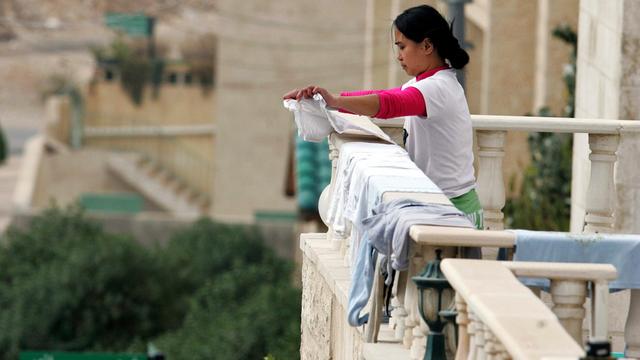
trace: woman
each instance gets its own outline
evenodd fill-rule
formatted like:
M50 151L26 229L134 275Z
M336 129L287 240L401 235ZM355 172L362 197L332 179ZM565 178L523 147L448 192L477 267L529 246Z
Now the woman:
M475 188L472 143L472 125L464 91L457 80L454 69L461 69L469 62L469 56L452 34L447 21L433 7L422 5L405 10L394 21L394 40L398 52L397 59L405 72L414 77L400 88L351 92L343 92L338 97L321 87L312 85L301 89L295 89L284 95L283 99L295 99L308 98L317 93L322 95L328 106L338 108L342 111L379 118L389 118L405 116L405 145L410 157L425 174L444 191L454 205L471 219L479 230L483 228L482 209Z

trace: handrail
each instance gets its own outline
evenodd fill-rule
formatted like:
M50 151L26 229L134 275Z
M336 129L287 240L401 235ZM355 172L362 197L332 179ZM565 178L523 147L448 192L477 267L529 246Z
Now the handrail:
M640 132L640 122L629 120L613 120L597 119L575 118L551 117L515 116L483 115L471 115L473 126L475 130L500 130L542 132L577 133L608 134L619 134L623 132Z
M456 301L459 311L467 310L463 317L469 316L474 323L470 324L474 329L469 334L477 333L483 340L492 339L493 349L502 348L512 359L539 359L543 357L553 357L578 358L584 356L584 352L562 326L560 322L546 305L527 288L500 262L481 260L453 259L444 259L441 264L442 270L458 295ZM474 353L487 351L467 336L465 327L459 337L461 341L470 341L470 345L464 344L458 348L465 348L472 354L471 358L485 358Z
M610 134L619 134L625 132L640 132L640 121L578 118L554 117L518 116L487 115L473 114L471 117L474 130L502 131L500 130L537 132L576 133ZM404 122L404 118L393 118L384 120L376 119L372 119L373 123L381 127L402 127Z

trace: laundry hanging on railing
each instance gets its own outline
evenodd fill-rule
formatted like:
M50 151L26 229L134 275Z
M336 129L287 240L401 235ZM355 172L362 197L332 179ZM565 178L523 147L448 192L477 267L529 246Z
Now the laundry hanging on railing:
M328 108L324 99L320 94L315 94L312 99L303 99L299 100L287 99L283 101L284 107L293 113L299 136L306 141L315 142L319 142L331 134L332 132L374 136L389 143L393 143L389 136L367 118L363 116L355 117L348 120L341 116L334 110Z
M532 231L527 230L512 230L516 236L516 249L513 261L530 261L576 263L596 263L611 264L615 266L618 273L618 278L610 282L608 287L612 290L631 289L640 289L640 235L595 233L591 234L581 234L561 232ZM526 285L541 287L549 287L549 279L541 279L521 278Z
M353 202L350 198L353 194L350 190L353 185L362 183L364 179L353 176L356 164L362 161L368 161L368 166L383 167L389 167L396 170L403 169L418 169L410 160L405 150L396 145L374 143L358 142L351 142L343 145L340 150L340 155L336 170L336 175L333 181L333 189L331 194L329 207L327 213L327 219L336 233L345 236L349 233L348 223L344 216L346 207L348 203Z
M453 205L427 204L407 199L398 199L385 203L381 203L373 209L373 215L363 220L361 224L362 235L351 277L351 287L349 293L349 302L347 312L348 323L352 326L360 326L368 321L368 314L361 315L362 310L368 302L375 274L375 266L378 254L384 256L382 263L389 275L392 270L405 271L409 264L409 253L411 241L408 230L414 225L432 225L471 228L475 227L463 212L457 210Z

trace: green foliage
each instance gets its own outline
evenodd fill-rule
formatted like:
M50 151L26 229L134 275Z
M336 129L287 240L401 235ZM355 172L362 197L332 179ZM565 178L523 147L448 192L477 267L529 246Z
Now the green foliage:
M134 104L141 105L144 100L146 86L152 85L152 95L157 98L164 78L167 65L166 60L161 57L150 57L147 47L141 47L139 43L128 41L123 37L118 37L107 47L96 47L92 48L93 55L98 63L115 71L119 74L122 88L127 93ZM214 82L215 37L211 35L206 35L190 41L184 49L186 65L192 77L196 79L205 94L212 90Z
M506 202L504 211L508 228L555 231L568 231L570 223L570 204L572 153L572 134L546 133L531 133L528 139L532 160L524 175L521 194L518 198L510 199ZM557 27L552 34L572 47L572 51L569 63L565 65L563 77L567 91L567 104L564 109L564 117L574 117L577 35L568 25ZM547 107L540 109L538 116L553 116Z
M132 57L127 59L119 64L121 85L123 89L129 96L133 103L137 105L141 105L143 101L145 87L151 78L152 72L152 66L148 59L136 57Z
M273 252L265 248L256 229L214 223L208 220L201 220L190 229L174 237L166 249L165 266L176 270L172 277L178 284L174 288L174 296L181 306L188 307L188 312L181 328L159 339L156 344L172 359L258 359L268 353L274 354L284 359L298 358L299 339L300 293L290 285L291 264L278 259Z
M300 293L290 285L291 264L278 259L262 242L258 232L252 228L224 225L202 220L175 236L166 247L154 249L144 248L131 239L106 233L97 225L87 220L78 209L59 210L54 208L35 218L27 230L10 229L5 239L7 245L0 248L0 299L0 359L16 359L19 350L114 351L143 351L146 343L152 341L171 359L228 359L261 358L269 353L284 359L298 358L299 335Z
M115 349L126 347L134 337L148 338L160 333L162 319L157 319L153 310L159 306L160 293L163 289L158 267L149 253L129 239L104 233L98 226L85 220L79 210L71 209L66 213L54 208L36 218L28 231L11 229L6 237L7 245L0 250L0 303L3 310L0 314L0 358L16 358L19 349L44 350L81 350L109 348Z

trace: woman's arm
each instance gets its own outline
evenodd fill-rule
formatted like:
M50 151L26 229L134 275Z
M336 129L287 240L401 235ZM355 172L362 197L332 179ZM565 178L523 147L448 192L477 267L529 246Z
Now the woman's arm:
M421 116L426 116L426 105L423 97L419 90L413 87L408 87L403 90L399 88L387 90L378 90L341 93L341 96L335 96L325 89L317 86L309 86L305 88L293 90L283 96L284 99L294 99L299 100L303 98L309 98L319 92L323 97L328 106L356 114L384 119L402 116L410 116L414 115Z

